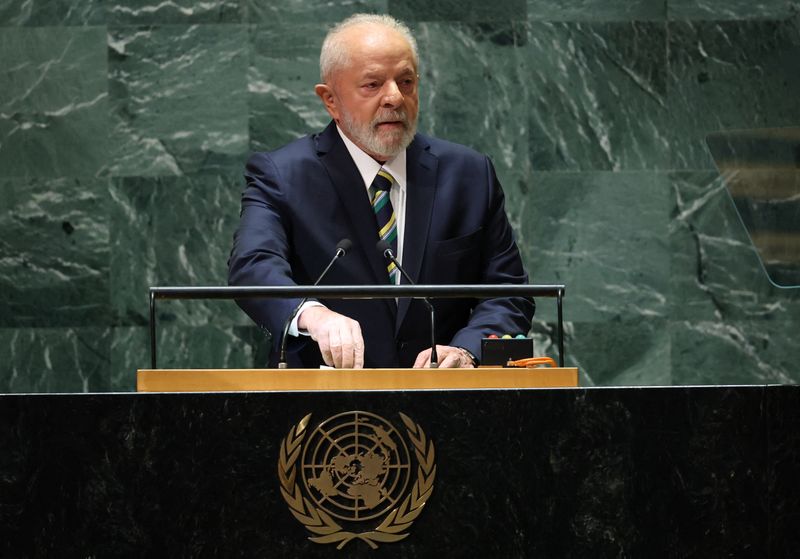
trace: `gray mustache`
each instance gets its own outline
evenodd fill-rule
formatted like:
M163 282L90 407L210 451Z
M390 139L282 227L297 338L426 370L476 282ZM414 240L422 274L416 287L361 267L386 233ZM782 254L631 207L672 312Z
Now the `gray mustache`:
M392 112L380 114L373 121L373 125L374 125L386 122L396 121L400 121L406 124L408 124L407 116L404 111L392 111Z

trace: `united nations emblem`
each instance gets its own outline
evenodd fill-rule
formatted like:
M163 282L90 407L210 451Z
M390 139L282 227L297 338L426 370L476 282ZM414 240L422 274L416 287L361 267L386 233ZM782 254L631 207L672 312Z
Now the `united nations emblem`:
M308 538L318 544L337 544L338 550L354 539L362 540L374 549L380 544L399 541L409 536L408 531L432 493L436 472L434 446L419 426L405 414L399 414L405 428L405 434L413 449L411 453L404 437L389 421L377 415L360 410L336 415L325 420L309 433L310 413L293 426L281 443L278 466L281 493L294 517L314 535ZM369 528L363 531L356 531L365 525Z

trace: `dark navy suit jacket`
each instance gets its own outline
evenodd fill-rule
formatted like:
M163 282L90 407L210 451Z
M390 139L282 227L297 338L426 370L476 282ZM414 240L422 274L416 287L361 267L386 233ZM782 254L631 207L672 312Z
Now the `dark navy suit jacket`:
M240 221L229 262L230 285L311 285L326 266L341 239L350 238L354 247L336 263L322 283L329 285L380 285L388 282L385 260L375 247L378 240L375 218L359 172L332 122L322 133L302 138L270 153L255 153L247 163ZM528 281L504 208L504 197L489 158L463 146L418 134L407 149L407 186L403 266L417 284L524 283ZM430 346L429 312L421 301L391 300L322 300L326 307L359 321L365 341L365 367L409 367L419 352ZM484 300L436 299L436 343L463 347L479 357L481 338L492 333L528 333L534 310L533 302L516 297ZM251 318L274 334L270 366L275 364L283 325L299 299L241 300L237 302ZM316 344L306 336L290 339L288 360L291 367L316 367L323 362Z

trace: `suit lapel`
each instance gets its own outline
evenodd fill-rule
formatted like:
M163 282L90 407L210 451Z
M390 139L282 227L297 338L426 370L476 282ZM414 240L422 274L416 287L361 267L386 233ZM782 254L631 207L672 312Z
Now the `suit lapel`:
M433 204L436 186L438 159L428 151L428 143L418 135L407 149L407 180L406 207L402 266L416 283L419 279L422 263L426 248L432 216ZM398 330L404 319L410 303L410 298L399 299L396 329ZM400 283L407 283L403 277Z
M332 122L316 139L317 151L346 212L349 226L353 236L352 240L355 246L359 247L372 273L372 283L379 285L387 284L386 265L375 246L378 239L373 213L363 183L363 179ZM385 300L393 315L396 307L392 300Z

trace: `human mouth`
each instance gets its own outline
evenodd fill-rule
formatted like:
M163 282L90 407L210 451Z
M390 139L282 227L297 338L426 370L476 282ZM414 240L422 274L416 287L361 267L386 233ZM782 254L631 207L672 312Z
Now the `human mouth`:
M374 120L374 126L377 128L381 127L384 128L393 128L400 127L404 128L408 126L407 118L404 112L400 111L387 111L382 114L378 114Z
M395 129L400 128L405 129L406 125L404 121L392 120L394 121L383 121L376 124L376 127L380 129Z

